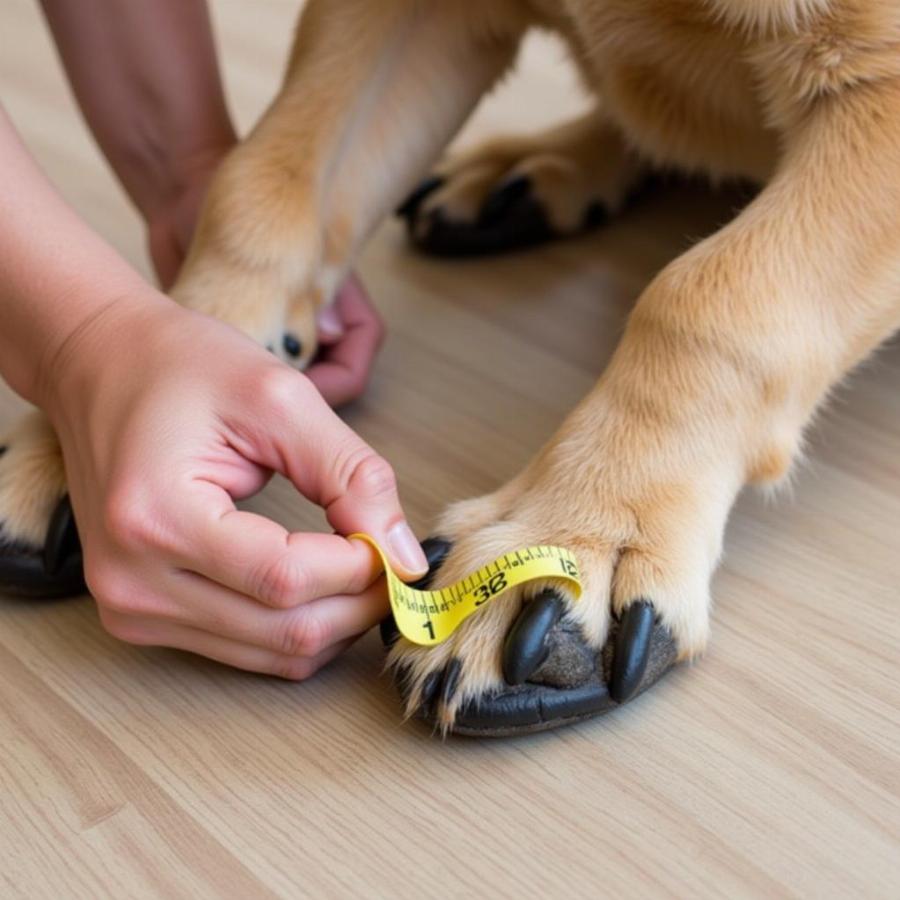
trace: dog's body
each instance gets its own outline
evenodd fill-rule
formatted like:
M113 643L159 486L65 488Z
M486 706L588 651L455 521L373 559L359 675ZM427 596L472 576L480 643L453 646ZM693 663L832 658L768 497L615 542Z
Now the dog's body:
M585 574L585 596L571 611L593 648L604 644L611 615L639 599L650 600L686 658L703 651L708 634L709 587L729 509L744 483L782 480L798 453L804 427L832 384L900 325L900 8L895 0L518 0L424 2L420 0L311 0L305 11L283 89L253 134L227 161L214 183L191 255L174 294L182 302L237 324L263 343L280 346L283 330L298 332L311 354L314 306L327 301L367 236L434 161L480 97L511 64L522 36L532 25L552 28L564 37L597 103L594 112L542 136L497 140L445 163L442 184L421 201L412 231L425 239L436 219L464 224L478 218L498 186L523 173L555 232L575 232L598 203L613 214L645 173L660 166L765 182L764 190L734 221L666 267L640 297L619 347L597 386L527 469L497 493L450 508L440 529L455 545L440 574L445 584L511 548L536 543L564 544L577 552ZM428 651L400 642L391 654L410 674L409 708L416 709L428 678L455 657L462 667L439 703L438 716L446 726L464 701L498 687L501 642L523 601L514 591L481 610L446 643ZM15 523L10 498L0 491L0 515ZM37 541L40 516L18 530ZM54 495L62 488L55 482L28 495Z

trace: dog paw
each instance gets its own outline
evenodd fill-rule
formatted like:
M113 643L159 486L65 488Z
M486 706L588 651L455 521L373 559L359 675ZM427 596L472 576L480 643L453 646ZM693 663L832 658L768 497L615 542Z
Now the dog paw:
M0 593L37 598L52 598L76 595L85 592L80 544L66 489L61 453L53 430L43 415L35 412L24 417L2 441L3 452L0 456Z
M583 594L577 602L559 583L536 582L498 596L465 621L447 641L432 648L416 646L385 629L383 635L391 647L388 659L409 715L419 716L442 730L475 735L504 735L548 729L605 713L634 698L659 680L676 662L702 653L708 636L709 580L717 559L723 520L704 508L703 490L692 493L689 485L645 485L630 495L578 477L579 466L567 460L568 473L552 468L531 484L451 507L439 528L445 539L425 542L433 588L449 585L506 552L537 544L565 546L575 553L582 574Z
M232 259L221 253L198 251L185 268L171 291L173 299L188 308L220 320L237 328L292 367L302 370L308 367L318 350L316 312L320 305L319 292L288 290L283 277L273 270L261 267L255 268L245 261Z
M558 238L577 235L603 223L620 208L638 177L638 165L592 118L536 137L496 139L447 161L434 175L423 181L398 210L399 215L406 220L411 241L420 251L439 256L472 256L500 253L534 246Z

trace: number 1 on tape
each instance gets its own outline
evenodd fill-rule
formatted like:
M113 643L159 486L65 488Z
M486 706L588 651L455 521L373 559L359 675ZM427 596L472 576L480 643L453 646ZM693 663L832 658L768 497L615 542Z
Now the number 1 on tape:
M456 583L438 590L418 590L405 583L393 572L387 559L375 540L366 534L354 534L349 537L363 539L374 548L383 562L392 611L399 631L411 642L425 646L437 645L450 637L463 621L485 604L514 587L538 579L557 580L566 584L577 600L580 596L582 588L576 559L570 551L561 547L544 545L531 547L505 554Z

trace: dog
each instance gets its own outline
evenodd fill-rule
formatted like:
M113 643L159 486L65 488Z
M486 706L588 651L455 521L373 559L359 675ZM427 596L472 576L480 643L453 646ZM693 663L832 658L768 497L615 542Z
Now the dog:
M414 244L443 255L500 251L574 234L619 212L646 177L662 169L757 181L762 190L733 220L667 265L640 295L616 351L599 381L525 470L492 494L452 505L437 525L442 540L430 543L436 585L448 584L510 549L541 543L567 546L577 554L585 585L580 603L550 584L508 592L477 612L445 644L423 649L391 634L389 660L400 680L407 709L447 729L491 733L550 727L600 712L644 689L672 663L702 654L709 636L710 585L730 508L744 484L777 485L800 457L805 427L834 384L900 326L900 3L885 0L447 0L312 0L305 6L281 90L250 136L230 154L215 177L174 296L182 304L230 322L302 369L315 351L315 311L329 302L371 232L401 201ZM501 137L440 162L442 151L479 100L511 66L524 35L535 27L560 34L596 103L576 120L529 137ZM43 542L52 509L66 488L58 448L47 422L32 416L9 438L0 516L11 535L34 546ZM299 355L285 352L284 334L299 338ZM429 169L437 174L408 196Z

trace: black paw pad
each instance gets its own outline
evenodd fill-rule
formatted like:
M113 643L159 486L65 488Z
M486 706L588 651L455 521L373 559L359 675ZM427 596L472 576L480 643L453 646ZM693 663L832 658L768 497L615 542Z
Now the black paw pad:
M474 736L508 736L551 729L605 714L648 689L673 667L677 658L676 644L671 634L656 617L652 605L644 600L630 605L621 620L612 622L607 642L599 654L587 646L579 628L564 615L557 620L542 639L543 662L521 682L493 694L473 699L458 711L452 730L460 734ZM522 628L517 620L510 635ZM541 616L533 612L536 621Z

